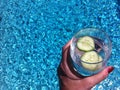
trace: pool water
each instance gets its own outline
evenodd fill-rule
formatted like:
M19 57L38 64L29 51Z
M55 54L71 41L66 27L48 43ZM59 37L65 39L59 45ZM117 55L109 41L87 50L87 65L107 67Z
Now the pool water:
M120 62L120 33L120 0L0 0L0 90L59 90L59 85L57 73L57 68L60 62L61 58L61 48L66 42L72 38L72 36L82 28L87 27L96 27L104 29L109 35L112 41L113 47L111 56L107 65L111 65L115 67L115 70L109 75L110 76L92 89L95 90L120 90Z

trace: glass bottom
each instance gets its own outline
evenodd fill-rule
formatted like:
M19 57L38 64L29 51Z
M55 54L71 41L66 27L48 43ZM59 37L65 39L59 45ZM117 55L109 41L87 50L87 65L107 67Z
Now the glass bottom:
M73 67L75 71L79 74L83 76L91 76L96 74L103 70L105 67L104 65L101 69L95 71L91 71L86 69L79 65L78 65L73 61L72 60Z

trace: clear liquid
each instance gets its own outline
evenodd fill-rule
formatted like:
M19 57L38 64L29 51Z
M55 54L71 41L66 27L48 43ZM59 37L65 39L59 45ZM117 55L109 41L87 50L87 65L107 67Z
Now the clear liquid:
M77 41L77 39L75 38L73 38L73 43L71 45L71 49L70 53L71 51L70 55L71 53L72 63L73 65L75 70L80 74L84 76L90 76L95 74L101 71L106 65L106 61L108 58L109 49L108 48L103 41L97 38L93 38L95 43L95 50L102 58L103 59L102 62L99 62L103 64L102 65L99 69L95 70L94 71L90 70L84 68L81 63L82 61L81 62L80 58L84 53L84 51L80 51L77 47L76 45Z

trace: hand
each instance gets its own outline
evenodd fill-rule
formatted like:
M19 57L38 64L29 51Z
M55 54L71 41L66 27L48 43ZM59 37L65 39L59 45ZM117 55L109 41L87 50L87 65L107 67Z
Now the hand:
M70 41L63 47L62 54L62 59L60 64L58 68L58 74L60 82L60 90L89 90L94 86L99 83L103 80L108 76L110 72L112 72L114 68L111 66L106 67L105 69L97 74L92 76L86 77L80 75L73 69L71 64L69 60L71 59L69 49L70 51L70 47L71 41Z

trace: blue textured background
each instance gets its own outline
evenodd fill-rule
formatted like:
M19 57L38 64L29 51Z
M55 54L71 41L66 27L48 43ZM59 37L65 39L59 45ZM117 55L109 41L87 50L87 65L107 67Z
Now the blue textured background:
M120 0L0 0L0 90L59 90L59 86L58 79L56 71L60 61L61 57L61 48L67 41L71 39L74 34L82 28L87 27L96 27L104 29L109 35L112 41L113 46L112 53L111 57L107 65L113 65L115 68L114 72L111 73L108 78L93 88L93 90L120 90L120 52Z

